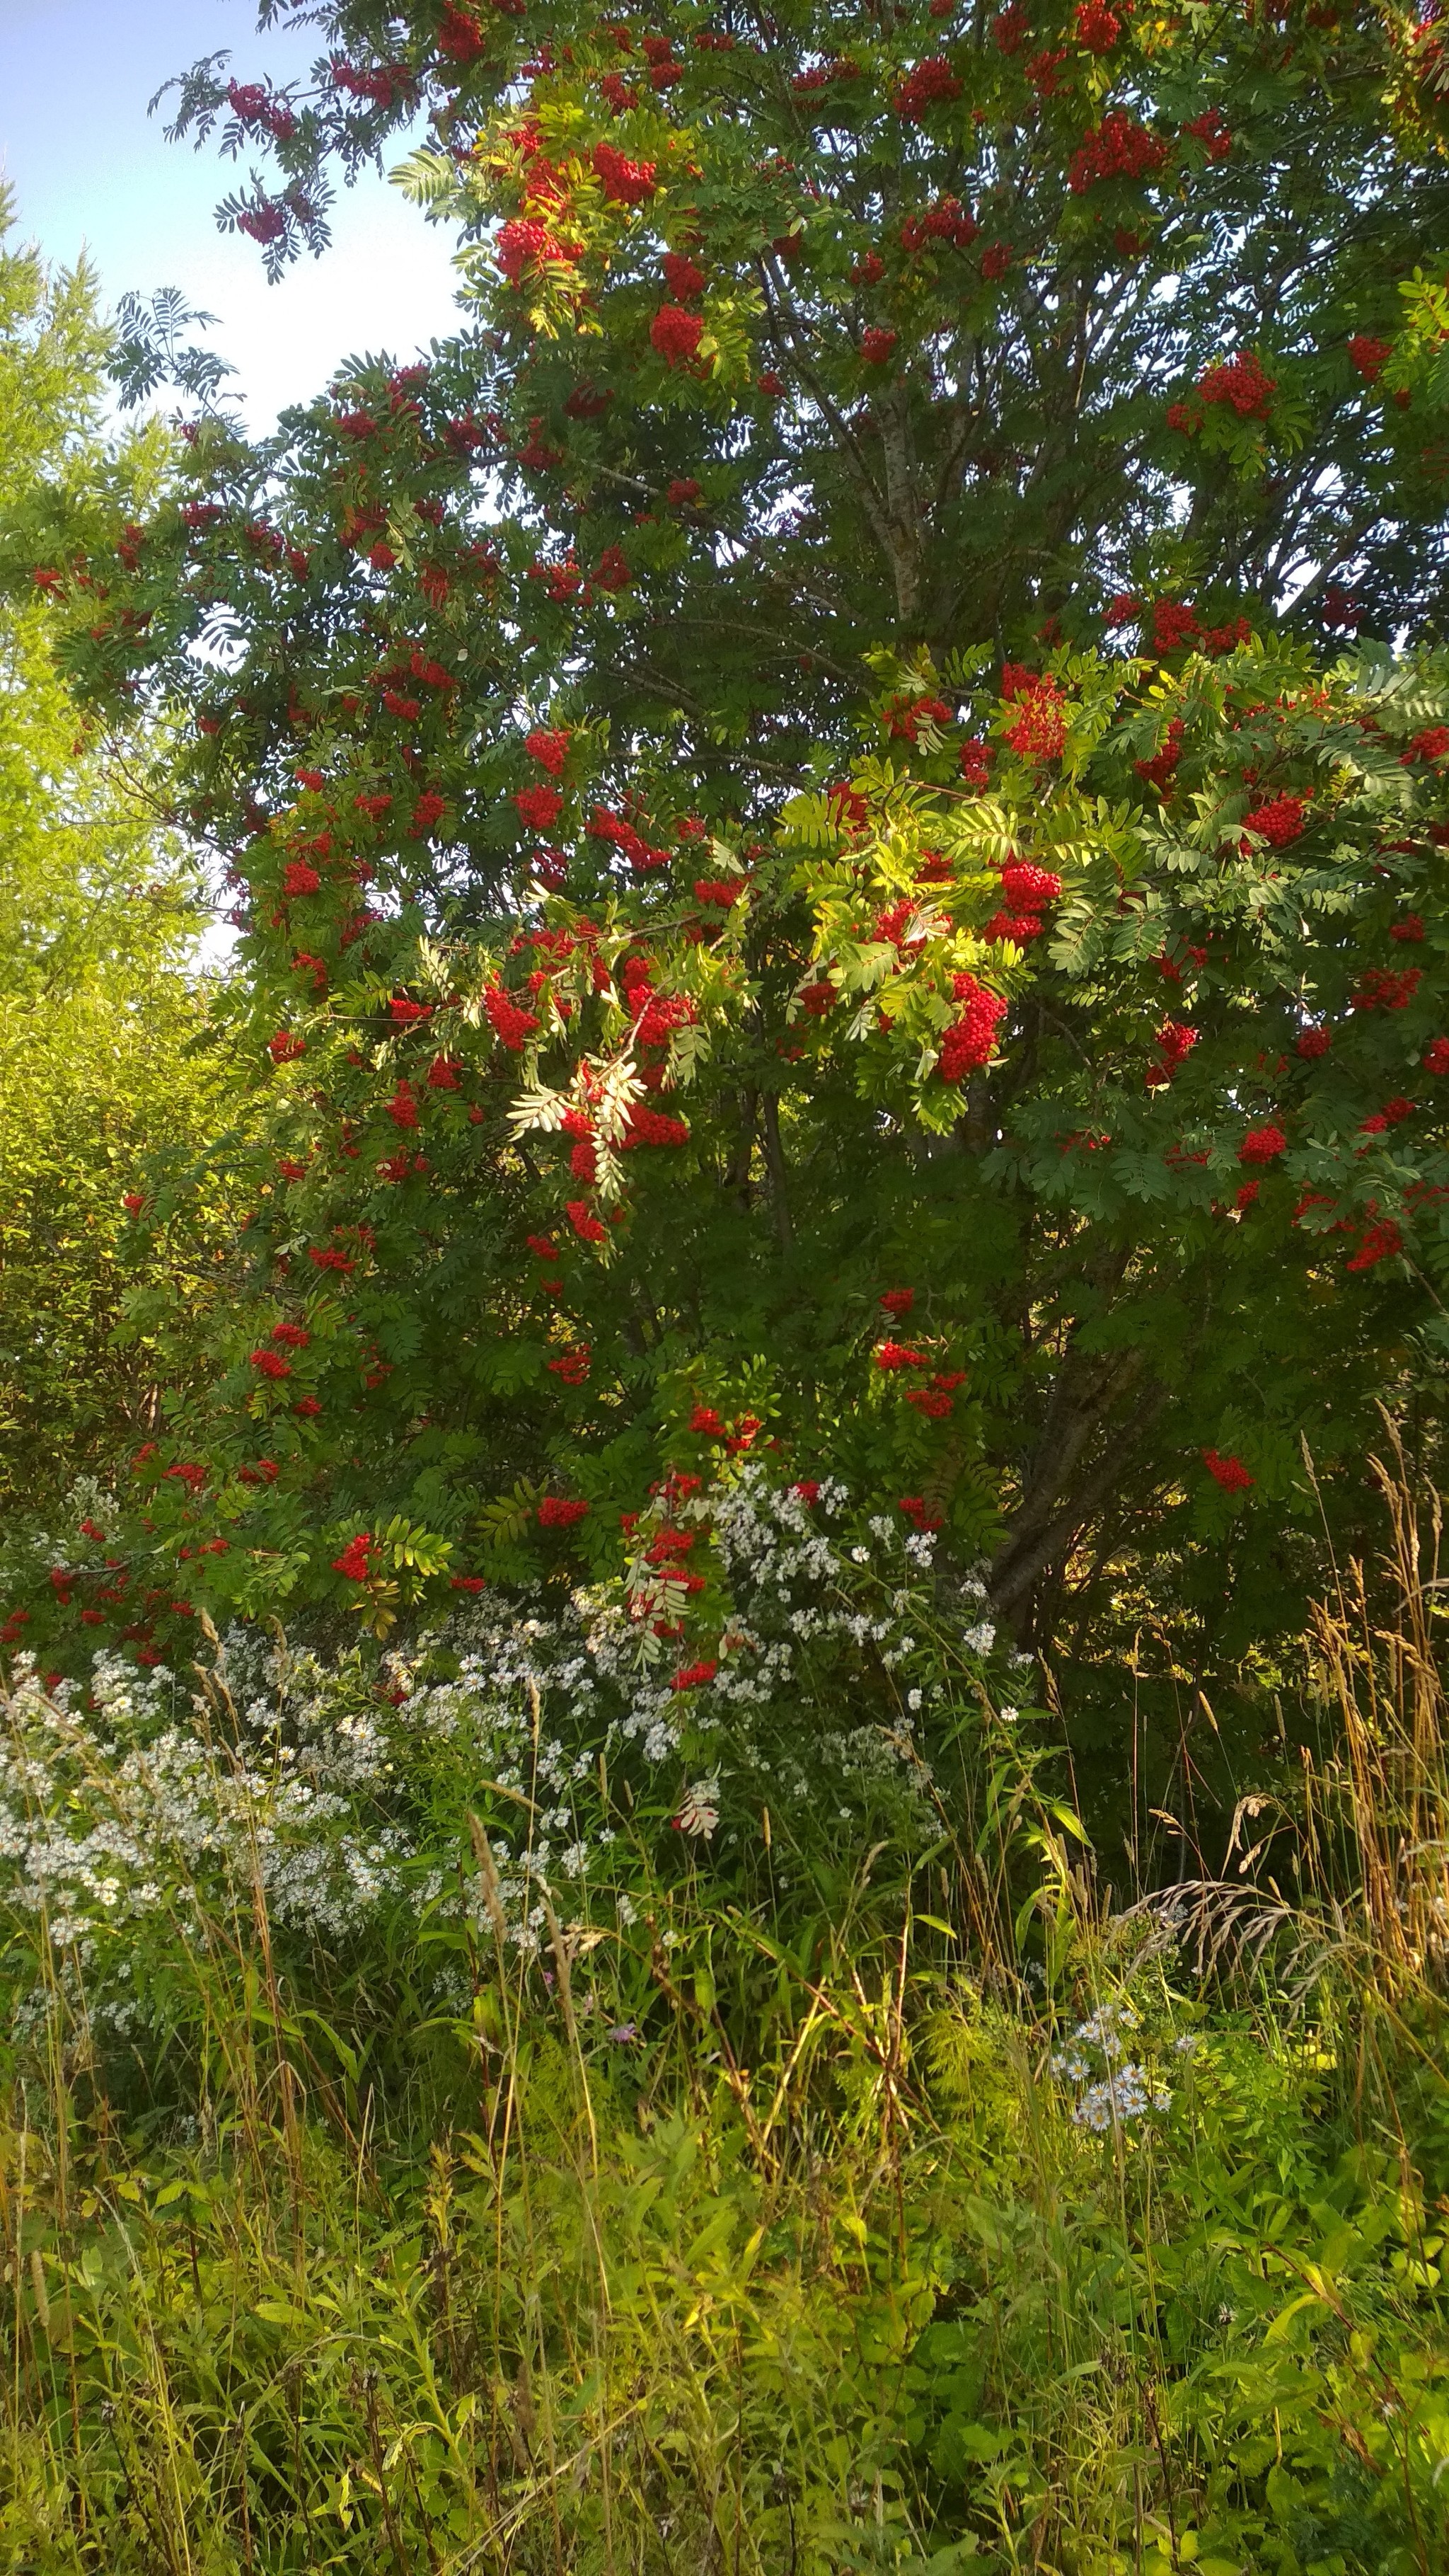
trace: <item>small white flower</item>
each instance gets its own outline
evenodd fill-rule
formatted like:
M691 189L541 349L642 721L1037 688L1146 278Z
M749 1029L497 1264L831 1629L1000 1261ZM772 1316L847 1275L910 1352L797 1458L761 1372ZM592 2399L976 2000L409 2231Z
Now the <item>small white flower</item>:
M1000 1708L998 1713L1001 1721L1010 1725L1019 1722L1020 1712L1016 1705L1004 1704Z

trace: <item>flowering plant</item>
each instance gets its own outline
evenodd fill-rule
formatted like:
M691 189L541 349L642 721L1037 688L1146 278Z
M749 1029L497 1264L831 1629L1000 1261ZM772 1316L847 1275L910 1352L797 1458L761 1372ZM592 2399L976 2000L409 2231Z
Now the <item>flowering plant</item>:
M441 2004L463 2007L459 1961L496 1931L528 1959L549 1956L551 1918L588 1952L604 1937L626 1953L681 1877L707 1852L712 1901L767 1888L779 1921L818 1902L823 1812L848 1866L884 1834L900 1855L939 1841L943 1810L931 1759L973 1729L1031 1658L1008 1659L987 1618L979 1576L940 1593L932 1568L937 1539L908 1513L867 1514L829 1482L803 1496L745 1460L709 1486L678 1479L642 1516L624 1574L564 1591L536 1584L465 1600L391 1644L297 1648L238 1624L191 1674L102 1649L82 1682L42 1681L29 1655L16 1659L0 1766L0 1896L17 1984L42 1978L45 1946L83 1983L93 2025L123 2035L171 2008L180 1942L208 1951L200 1930L264 1910L281 1953L346 1964L425 1934ZM686 1663L674 1616L697 1582L711 1594L715 1654ZM344 1552L349 1581L368 1574L358 1538Z
M362 367L258 449L209 409L149 519L17 530L77 686L104 707L164 692L184 724L181 810L223 853L273 1124L261 1150L217 1149L251 1215L189 1320L193 1355L132 1487L125 1627L167 1652L171 1591L222 1616L278 1598L355 1611L338 1558L357 1532L404 1524L427 1555L391 1574L420 1596L545 1568L617 1571L617 1523L662 1477L750 1451L880 1498L916 1495L958 1565L985 1554L994 1614L1043 1639L1122 1542L1147 1569L1186 1548L1205 1587L1230 1563L1233 1639L1297 1620L1299 1596L1254 1540L1255 1514L1315 1526L1305 1435L1351 1523L1364 1424L1413 1345L1430 1352L1442 1246L1444 666L1367 649L1324 663L1331 571L1396 635L1437 595L1430 465L1400 437L1398 391L1430 399L1411 330L1370 382L1351 354L1426 216L1381 140L1396 37L1366 9L1305 30L1291 63L1256 17L1223 22L1208 56L1167 25L1075 11L921 47L904 26L843 58L811 23L767 96L752 38L700 25L657 61L637 29L495 11L456 43L423 8L392 13L383 61L369 11L339 5L321 87L241 122L286 174L264 235L279 260L321 218L329 155L349 166L422 101L435 122L410 184L460 225L479 330L417 365ZM1322 245L1293 310L1222 346L1252 243L1289 217ZM1081 315L1083 370L1066 410L1031 320L1045 284ZM874 1369L876 1301L899 1284L920 1297L916 1361ZM1395 539L1341 541L1392 452ZM981 346L1011 391L991 436L961 394ZM1331 192L1308 140L1330 62L1342 140ZM206 67L183 87L177 122L198 132L236 102ZM1350 167L1375 194L1374 268L1364 254ZM182 1204L163 1192L134 1216L149 1245ZM1439 110L1421 95L1403 132L1429 140ZM1249 1483L1224 1486L1204 1453L1239 1459ZM1288 561L1320 566L1285 608ZM1245 580L1242 510L1264 531Z

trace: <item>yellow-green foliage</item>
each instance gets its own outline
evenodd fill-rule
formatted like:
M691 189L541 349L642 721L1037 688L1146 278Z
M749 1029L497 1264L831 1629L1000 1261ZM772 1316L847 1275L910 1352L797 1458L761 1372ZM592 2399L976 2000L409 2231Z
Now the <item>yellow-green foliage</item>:
M103 1470L155 1398L145 1347L121 1359L113 1342L124 1285L117 1249L129 1223L122 1194L151 1187L144 1167L158 1150L179 1164L224 1120L218 1079L225 1048L206 1036L207 996L195 964L202 917L196 866L144 786L140 714L129 738L105 737L81 717L54 666L40 604L0 612L0 1509L48 1511L81 1470ZM51 279L33 252L8 246L9 210L0 194L0 523L62 485L81 492L98 466L102 333L87 273ZM166 444L154 431L129 443L121 466L139 495L163 472Z
M1083 2127L1029 2008L992 2002L938 1964L888 1972L877 1993L836 1958L748 2078L695 2037L636 2056L604 2030L581 1963L483 1968L466 2065L430 2147L404 2141L405 2104L354 2103L262 1980L242 2018L218 1979L195 2114L122 2137L97 2109L90 2039L59 1978L0 2143L0 2196L12 2354L0 2434L0 2568L15 2576L254 2570L631 2571L1050 2570L1098 2576L1198 2565L1212 2576L1383 2576L1445 2565L1449 2391L1437 2217L1389 2142L1355 2144L1330 2004L1296 2027L1244 2011L1206 2016L1116 1934L1078 1927L1074 1986L1176 2070L1172 2106L1152 2123ZM832 2034L804 2063L817 2004Z
M1449 2564L1449 2351L1443 2278L1449 2142L1443 1991L1449 1744L1436 1658L1436 1519L1398 1460L1386 1476L1395 1585L1321 1613L1308 1696L1335 1716L1325 1752L1250 1801L1257 1825L1272 1805L1280 1880L1197 1882L1117 1910L1099 1896L1041 1749L1000 1723L973 1825L969 1772L928 1856L877 1842L847 1886L795 1828L800 1904L726 1884L722 1853L651 1865L630 1911L561 1922L541 1869L512 1920L480 1817L417 1917L381 1908L298 1924L267 1898L268 1803L216 1870L217 1811L173 1762L180 1710L144 1693L112 1693L88 1718L23 1675L4 1707L6 2087L0 2118L0 2291L10 2364L0 2405L0 2576L289 2576L301 2570L516 2576L821 2576L1035 2569L1057 2576L1435 2576ZM217 1776L235 1776L245 1752L222 1660L191 1708ZM411 1722L481 1795L468 1735L424 1715ZM367 1720L356 1649L335 1730L349 1744ZM149 1910L123 1913L121 1872L150 1871ZM326 1717L325 1667L313 1657L305 1685L314 1730Z
M158 1767L155 1833L132 1831L158 1882L150 1939L132 1933L129 1977L74 1913L77 1847L58 1869L23 1683L6 1697L8 2085L0 2118L0 2285L9 2363L0 2404L0 2576L415 2576L734 2576L985 2575L1436 2576L1449 2565L1449 2105L1443 1997L1449 1742L1436 1659L1436 1517L1397 1457L1386 1475L1394 1585L1321 1613L1308 1689L1336 1732L1272 1797L1281 1881L1202 1881L1117 1911L1098 1897L1038 1748L994 1754L982 1824L794 1919L766 1898L722 1898L703 1854L672 1880L641 1878L635 1914L562 1926L541 1876L536 1927L509 1921L481 1820L425 1922L347 1919L332 1941L270 1917L258 1843L218 1880L201 1809ZM101 1775L146 1765L154 1712L109 1701L104 1746L56 1695L49 1739ZM218 1679L194 1703L220 1770L237 1756ZM123 1845L96 1835L92 1895L104 1914L109 1860Z

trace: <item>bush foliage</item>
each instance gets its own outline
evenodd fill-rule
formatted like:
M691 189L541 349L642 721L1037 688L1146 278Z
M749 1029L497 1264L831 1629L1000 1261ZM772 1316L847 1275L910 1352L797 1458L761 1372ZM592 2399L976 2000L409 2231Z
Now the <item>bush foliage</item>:
M1449 666L1443 657L1445 72L1435 20L1362 5L1126 6L593 13L517 0L268 0L320 29L314 76L284 89L211 56L177 84L173 128L248 165L219 211L274 273L324 243L331 188L408 135L401 184L458 238L460 329L414 364L372 352L254 442L174 291L97 326L89 282L0 255L0 713L4 1700L0 1849L8 2093L0 2149L9 2329L0 2550L16 2571L706 2571L1425 2576L1449 2563L1443 2297L1446 1772L1435 1475L1449 1257ZM205 881L225 883L234 955L201 972ZM175 395L179 419L107 430L100 366L127 407Z

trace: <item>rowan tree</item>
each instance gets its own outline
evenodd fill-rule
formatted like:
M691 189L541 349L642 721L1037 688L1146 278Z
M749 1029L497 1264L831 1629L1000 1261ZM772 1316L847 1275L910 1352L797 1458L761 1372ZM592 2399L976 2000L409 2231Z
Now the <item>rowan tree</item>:
M422 109L432 122L407 179L424 212L460 225L468 326L415 367L367 358L257 447L203 405L170 498L106 554L107 617L76 595L97 568L37 522L26 567L50 596L73 680L102 709L150 696L187 715L176 811L223 852L276 1117L206 1355L141 1476L155 1546L207 1547L215 1604L355 1598L358 1530L393 1526L415 1590L550 1564L615 1562L649 1484L753 1451L807 1482L825 1467L988 1563L997 1613L1045 1644L1105 1592L1176 1620L1190 1668L1208 1603L1223 1658L1300 1620L1319 1511L1355 1530L1375 1404L1434 1389L1442 1350L1448 681L1433 644L1444 572L1442 76L1435 33L1370 7L1146 13L1086 5L968 11L329 9L312 89L237 83L215 57L182 85L176 128L274 156L221 210L276 267L324 233L328 187ZM151 384L161 363L138 315L121 369Z

